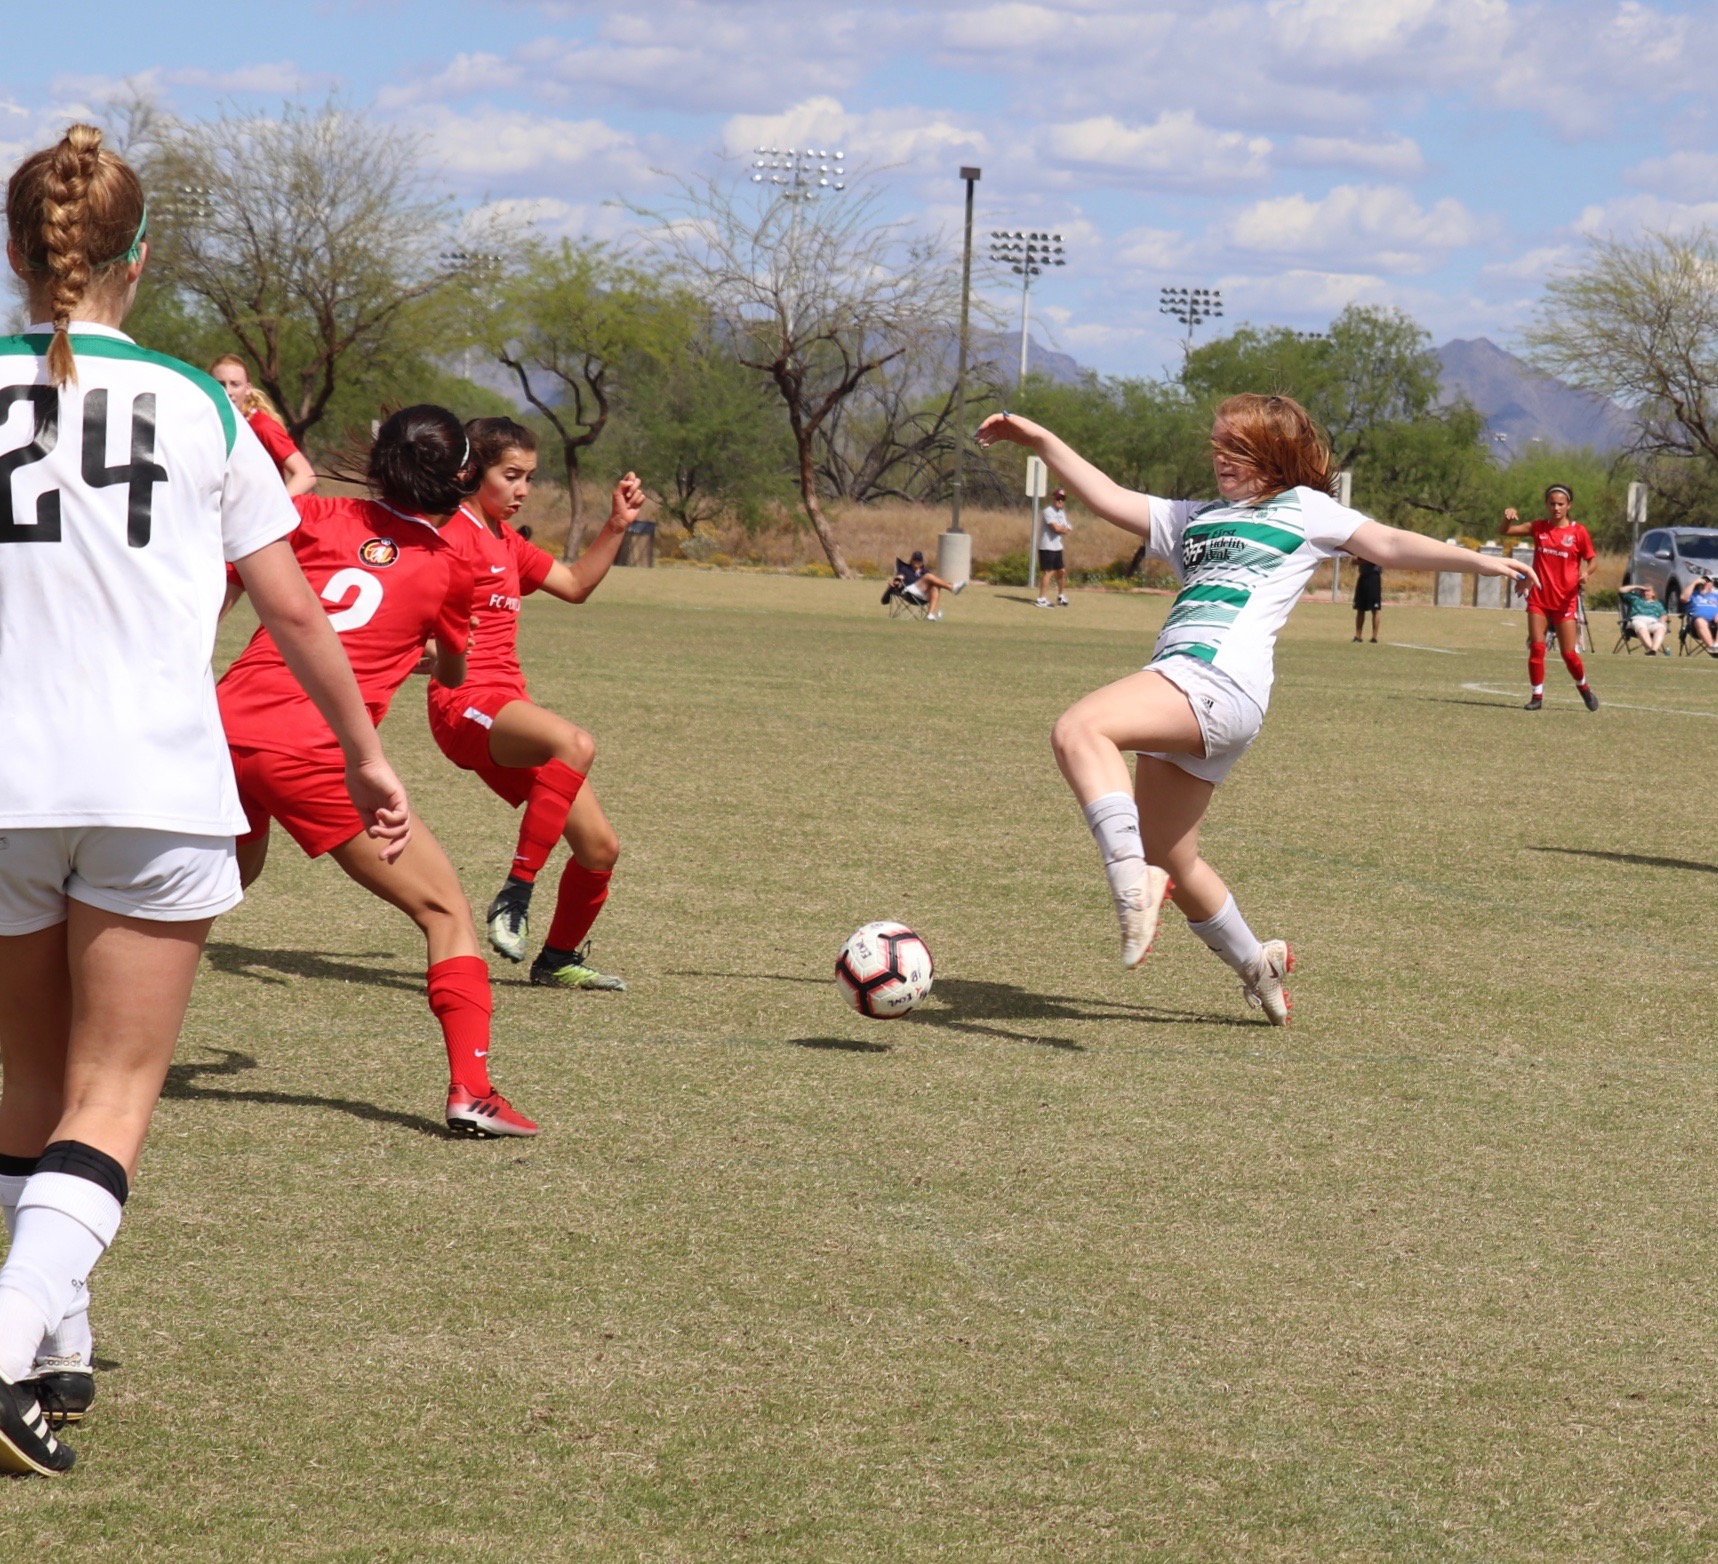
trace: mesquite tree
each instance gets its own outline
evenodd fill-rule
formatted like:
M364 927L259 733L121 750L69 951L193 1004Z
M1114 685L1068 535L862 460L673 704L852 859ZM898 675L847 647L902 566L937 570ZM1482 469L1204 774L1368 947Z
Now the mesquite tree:
M767 379L781 399L793 439L797 483L805 513L837 577L852 577L818 492L819 432L869 375L936 331L948 332L959 308L959 266L939 241L915 239L899 224L880 220L875 194L852 192L815 201L776 196L770 188L715 178L680 182L677 199L663 210L639 210L657 223L652 238L711 311L741 364Z
M278 117L239 115L153 127L143 171L160 215L153 258L160 283L216 319L255 367L254 379L279 406L297 441L322 418L341 385L438 334L422 315L461 268L463 258L448 255L447 202L431 187L416 140L329 102L318 110L289 107Z

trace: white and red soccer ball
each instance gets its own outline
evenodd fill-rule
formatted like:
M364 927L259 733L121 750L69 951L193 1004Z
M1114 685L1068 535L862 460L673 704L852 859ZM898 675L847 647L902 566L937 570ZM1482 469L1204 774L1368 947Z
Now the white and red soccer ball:
M906 925L893 921L878 921L861 926L844 944L835 965L836 981L855 1009L869 1018L896 1019L916 1008L930 994L934 972L933 960L924 942Z

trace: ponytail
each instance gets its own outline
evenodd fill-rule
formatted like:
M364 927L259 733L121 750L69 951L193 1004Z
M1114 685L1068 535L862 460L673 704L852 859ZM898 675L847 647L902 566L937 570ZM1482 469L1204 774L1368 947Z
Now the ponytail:
M86 124L73 124L57 145L35 152L14 172L7 188L6 213L10 240L30 271L49 274L53 337L46 360L50 378L57 387L77 380L69 324L99 271L140 258L148 211L137 175L120 157L102 147L101 131Z
M400 508L427 516L451 514L480 487L482 473L472 462L472 449L459 419L447 409L427 403L399 410L381 424L369 454L366 476L377 497Z

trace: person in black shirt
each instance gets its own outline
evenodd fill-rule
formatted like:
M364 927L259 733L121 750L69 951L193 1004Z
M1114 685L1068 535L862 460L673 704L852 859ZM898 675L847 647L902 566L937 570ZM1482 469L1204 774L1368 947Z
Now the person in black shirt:
M1355 633L1352 640L1356 643L1361 642L1365 616L1369 611L1372 616L1371 642L1377 644L1382 598L1382 567L1370 561L1357 558L1358 575L1353 598L1353 606L1355 613Z

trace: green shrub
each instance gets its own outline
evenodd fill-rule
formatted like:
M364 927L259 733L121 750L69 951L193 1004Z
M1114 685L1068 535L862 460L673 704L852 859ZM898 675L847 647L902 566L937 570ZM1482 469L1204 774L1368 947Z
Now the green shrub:
M1587 597L1587 606L1593 610L1614 610L1618 607L1619 595L1617 588L1601 588L1588 592Z
M995 585L1026 586L1029 578L1029 560L1026 550L1020 549L1001 556L995 560L976 563L973 573L976 578Z

